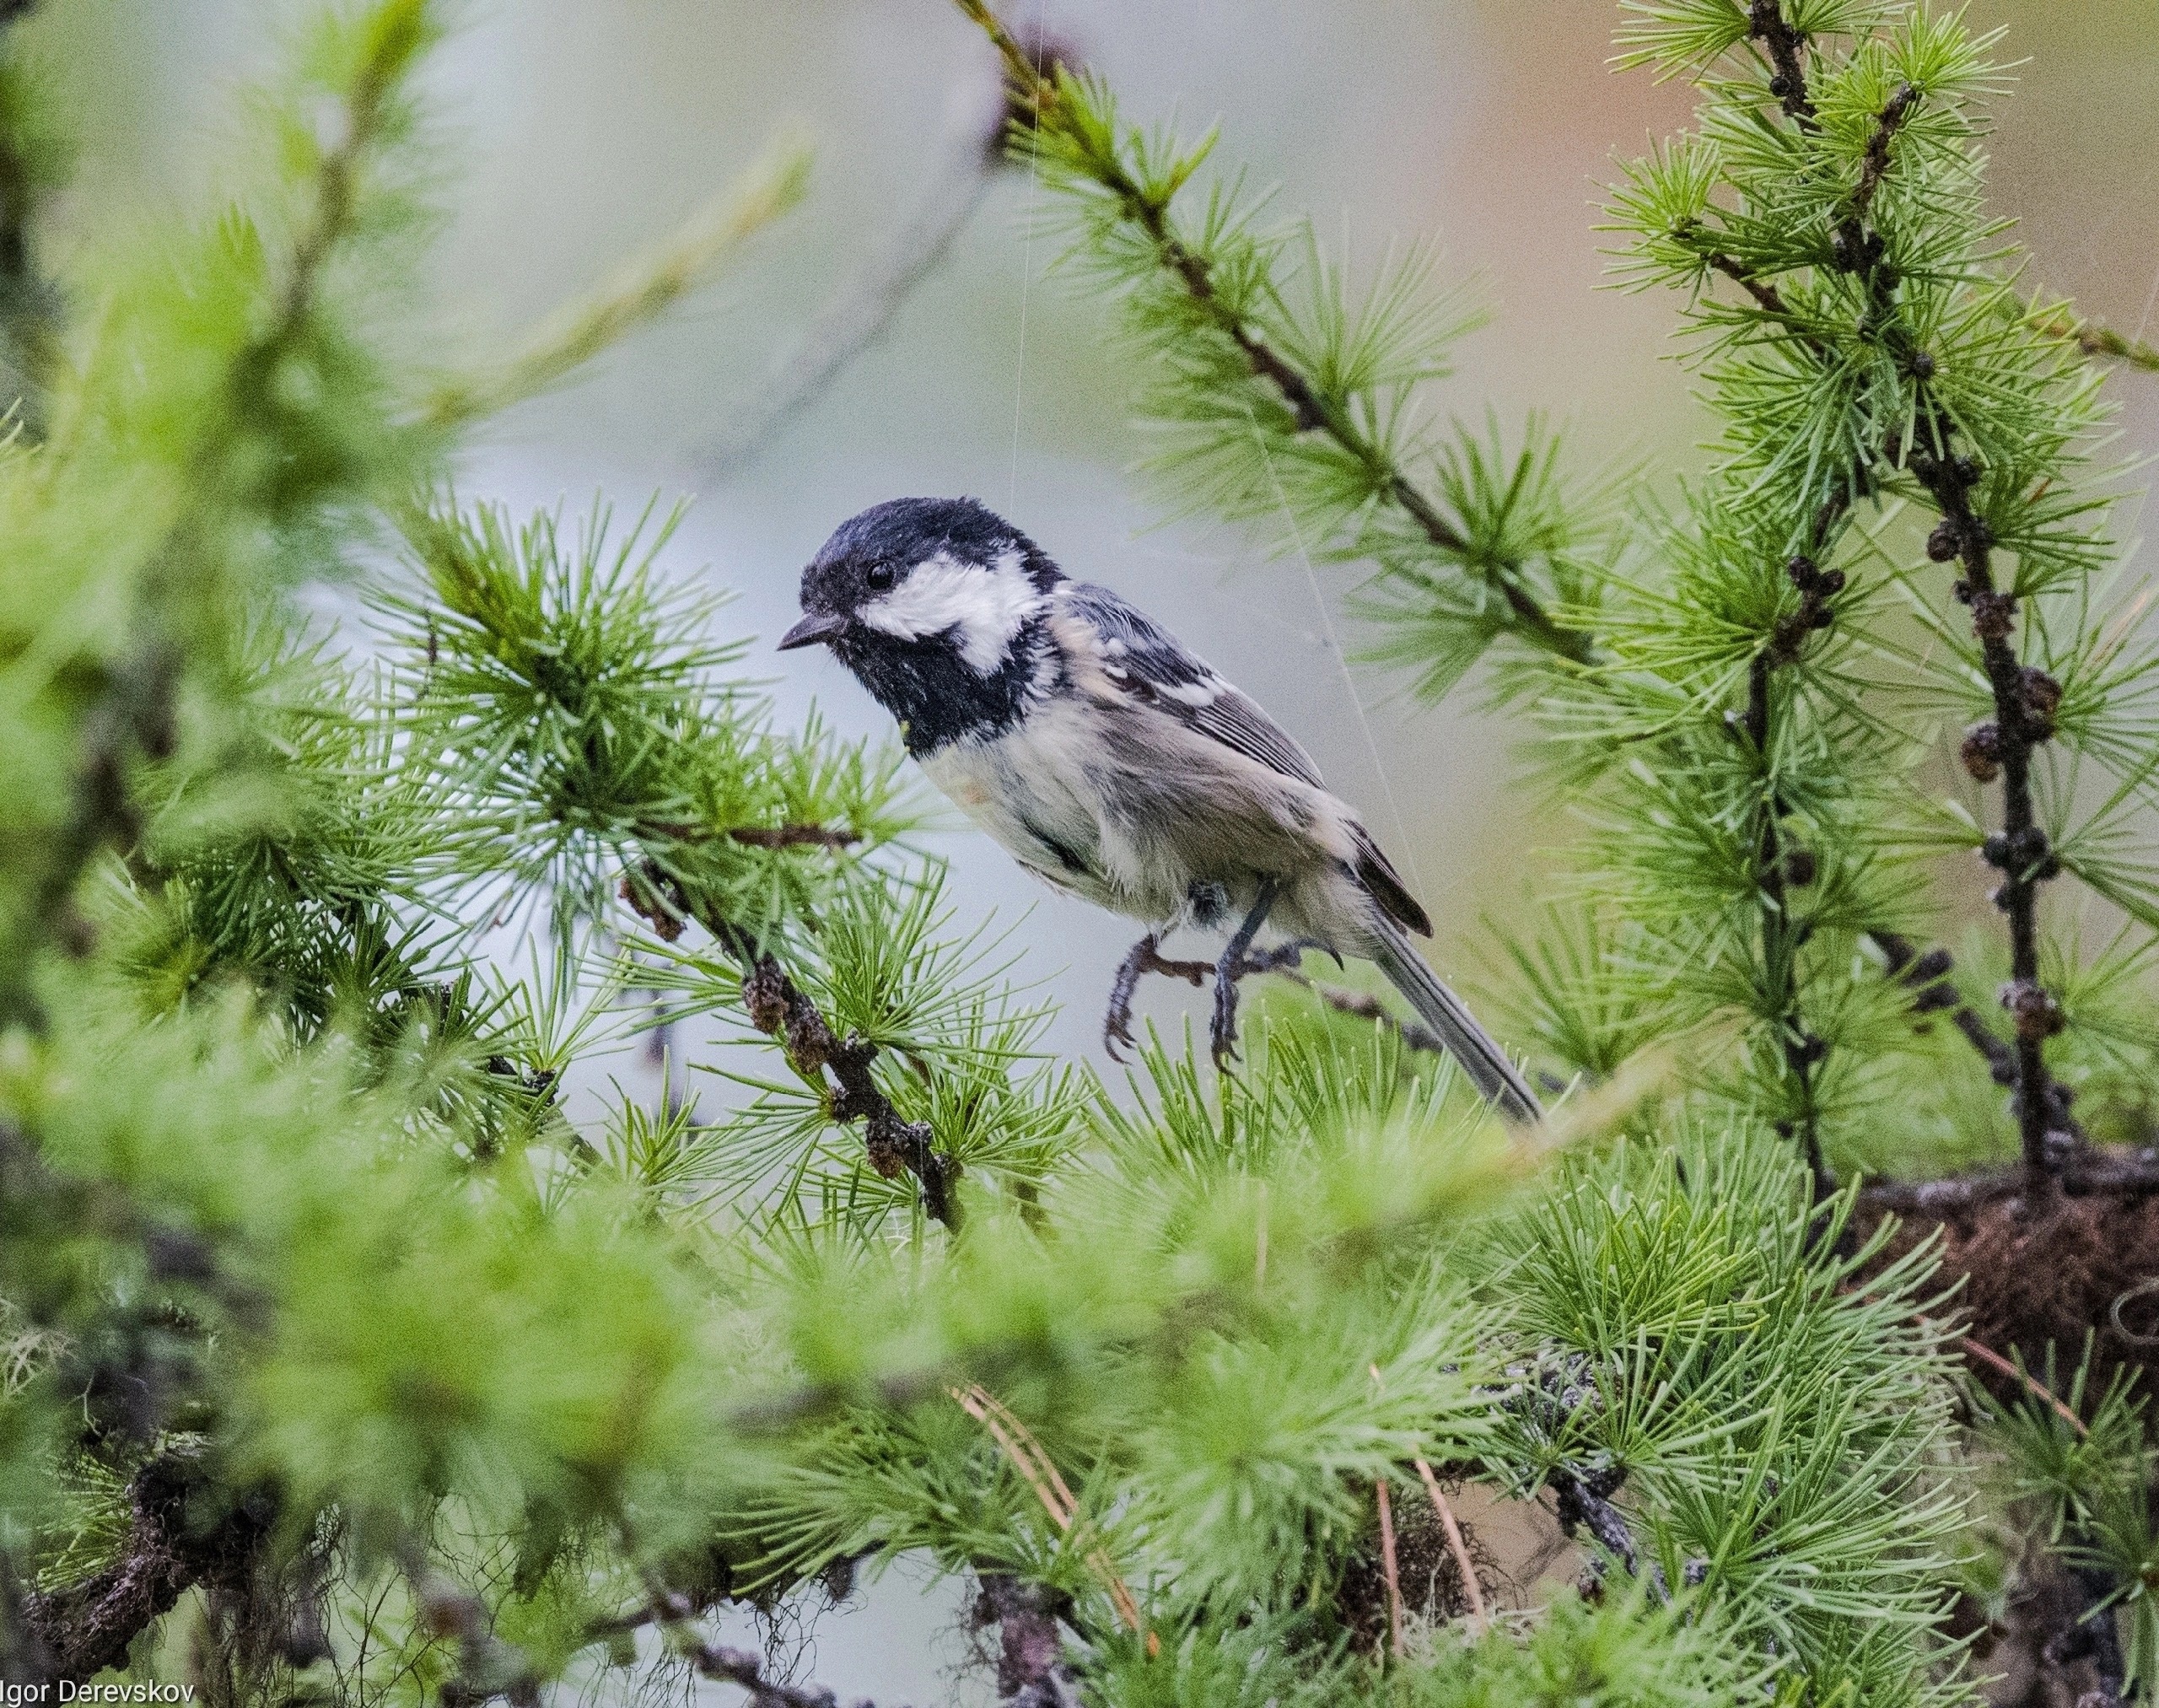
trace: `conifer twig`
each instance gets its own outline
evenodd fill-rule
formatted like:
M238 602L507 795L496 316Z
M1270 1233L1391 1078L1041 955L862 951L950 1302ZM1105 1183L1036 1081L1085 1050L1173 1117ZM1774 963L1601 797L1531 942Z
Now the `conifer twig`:
M940 266L983 202L993 180L994 152L986 159L978 143L972 138L932 177L927 192L880 254L816 313L793 348L773 365L758 391L735 412L736 418L703 461L721 475L733 474L759 455L794 419L812 406L851 364L880 341L917 289Z
M1382 446L1331 401L1320 385L1244 321L1219 291L1209 260L1189 245L1171 220L1168 201L1137 181L1112 149L1089 148L1085 158L1089 175L1115 202L1123 219L1145 237L1162 266L1209 324L1236 345L1254 376L1272 385L1289 407L1300 432L1322 432L1364 467L1383 473L1386 495L1439 550L1467 558L1475 557L1474 544L1386 455ZM1037 67L984 0L954 0L961 10L985 32L1006 62L1016 99L1045 127L1053 124L1063 93L1057 78ZM1587 664L1595 654L1587 633L1562 627L1513 574L1519 565L1503 565L1492 580L1521 631L1549 652L1578 664Z
M220 1569L229 1572L247 1558L262 1528L238 1512L207 1531L191 1530L186 1522L186 1504L201 1476L193 1455L175 1449L159 1453L134 1474L126 1487L127 1533L111 1560L79 1582L24 1592L13 1613L24 1644L13 1657L18 1665L34 1657L40 1666L40 1684L77 1685L123 1662L134 1639L176 1603L182 1594Z
M1766 787L1753 834L1758 896L1758 924L1765 1000L1785 1075L1796 1090L1795 1107L1776 1126L1799 1140L1819 1199L1834 1188L1822 1146L1816 1071L1828 1044L1806 1025L1801 1011L1798 956L1809 928L1792 915L1788 891L1811 882L1817 863L1812 851L1785 847L1785 805L1774 787ZM1855 499L1872 487L1874 454L1863 451L1805 524L1803 549L1788 560L1785 574L1801 595L1798 610L1777 617L1748 665L1745 706L1736 719L1769 783L1777 743L1772 674L1800 660L1806 637L1835 619L1831 601L1845 585L1844 572L1820 567L1849 516ZM1909 83L1901 84L1878 114L1863 159L1860 180L1838 215L1833 243L1846 268L1861 276L1870 304L1860 330L1887 321L1894 310L1893 288L1880 243L1866 228L1866 216L1892 164L1892 143L1919 98ZM1742 286L1764 316L1824 364L1835 361L1835 353L1821 332L1804 324L1777 287L1721 247L1709 247L1701 219L1689 215L1672 234L1700 256L1703 265ZM1752 0L1749 35L1764 44L1774 69L1769 86L1790 121L1806 131L1816 130L1816 109L1806 91L1803 36L1786 22L1775 0Z
M866 1155L873 1169L887 1179L911 1171L919 1182L923 1210L935 1220L956 1228L960 1213L954 1190L961 1169L956 1159L934 1149L929 1124L902 1118L870 1072L879 1049L874 1043L852 1035L843 1040L773 956L745 941L738 929L731 929L721 938L744 967L743 999L753 1025L781 1043L796 1072L821 1085L828 1069L837 1086L826 1091L832 1118L843 1124L863 1120Z
M2115 358L2129 368L2159 374L2159 347L2127 337L2094 319L2080 317L2064 309L2029 312L2018 317L2035 332L2074 344L2084 355Z
M1890 461L1908 470L1931 495L1944 520L1930 546L1930 554L1961 562L1958 596L1969 604L1997 714L1982 752L1967 740L1966 764L1982 783L2000 775L2004 790L2004 830L1988 843L1988 856L2006 875L1997 898L2009 919L2012 978L2002 998L2016 1018L2015 1105L2029 1191L2039 1192L2060 1165L2049 1143L2054 1096L2044 1058L2043 1039L2060 1026L2059 1006L2038 983L2036 886L2059 870L2036 822L2031 775L2032 749L2050 736L2060 687L2043 671L2022 666L2008 641L2017 613L2016 595L1996 591L1990 563L1991 535L1972 508L1968 491L1979 477L1974 464L1952 451L1952 423L1933 415L1887 446ZM1892 324L1895 286L1876 239L1864 228L1865 214L1890 164L1890 143L1918 100L1909 84L1900 85L1879 114L1856 189L1841 214L1834 236L1842 264L1862 277L1870 304L1860 331L1876 332L1908 366L1921 356ZM1752 33L1764 42L1778 70L1773 89L1796 123L1812 128L1815 111L1804 88L1803 40L1786 24L1774 0L1752 0ZM1813 531L1818 548L1831 523L1849 509L1849 497L1826 506ZM1765 880L1765 897L1773 908L1778 901L1774 877ZM1751 286L1743 267L1717 268ZM1806 1047L1803 1037L1787 1037L1787 1053ZM1847 493L1865 478L1865 469L1855 469Z
M753 1026L780 1043L791 1068L806 1081L821 1088L832 1119L843 1125L863 1121L867 1161L883 1178L912 1172L918 1182L923 1210L945 1226L957 1228L960 1211L954 1189L962 1168L956 1159L935 1149L930 1125L902 1118L870 1072L880 1047L854 1034L843 1038L774 956L731 920L697 908L673 879L649 859L620 885L620 896L665 940L673 941L690 918L703 924L742 971L741 997ZM795 840L818 841L834 832Z
M2014 1171L1950 1177L1925 1182L1870 1181L1862 1186L1860 1198L1871 1207L1895 1214L1923 1215L1940 1219L1970 1213L1993 1203L2018 1197L2028 1189L2029 1180L2021 1164ZM2052 1177L2054 1186L2067 1197L2140 1198L2159 1195L2159 1156L2146 1152L2124 1157L2089 1151L2068 1158Z
M1639 1554L1630 1531L1618 1509L1582 1478L1564 1468L1556 1468L1547 1478L1557 1497L1559 1515L1563 1527L1569 1530L1578 1526L1587 1529L1595 1539L1618 1559L1630 1576L1638 1573Z
M748 1693L746 1708L834 1708L834 1693L823 1687L795 1685L767 1677L764 1657L748 1651L708 1641L694 1624L695 1610L687 1598L648 1572L646 1576L647 1606L630 1621L616 1621L616 1628L627 1630L646 1623L659 1624L677 1651L700 1677L712 1681L739 1685ZM876 1708L866 1698L854 1708Z
M138 826L125 772L133 759L169 757L177 740L174 709L184 660L170 628L173 612L189 590L174 585L176 574L200 552L197 535L207 525L199 512L183 510L140 568L136 634L85 723L81 753L64 816L46 835L46 848L28 902L0 946L0 1016L40 1019L21 983L35 945L73 918L66 902L89 863L102 848L129 839ZM234 353L225 377L234 418L256 423L278 420L287 405L272 396L282 364L305 334L319 303L325 275L338 248L354 234L362 166L380 137L400 78L409 69L427 31L425 0L387 9L342 102L342 134L318 159L310 185L311 203L283 261L283 277L266 324ZM217 495L227 487L236 433L213 429L190 451L197 493Z
M398 1551L401 1566L412 1588L420 1624L432 1637L455 1639L459 1650L459 1676L442 1687L441 1698L447 1704L478 1704L499 1697L517 1708L540 1708L540 1682L525 1651L496 1635L487 1607L480 1598L428 1563L420 1544L409 1538Z
M1930 415L1918 431L1901 435L1887 447L1889 461L1909 471L1929 493L1943 518L1929 553L1962 564L1957 596L1969 604L1997 714L1981 744L1966 741L1966 765L1983 784L2000 774L2004 786L2004 830L1987 843L1987 857L2006 873L1997 899L2009 919L2012 968L2002 999L2017 1020L2012 1089L2028 1190L2037 1193L2061 1166L2050 1132L2074 1140L2045 1063L2043 1040L2060 1026L2059 1006L2038 982L2036 886L2059 870L2036 822L2031 779L2032 751L2050 735L2060 687L2042 671L2022 666L2008 641L2017 613L2015 594L1995 591L1990 562L1991 536L1968 496L1979 474L1969 460L1952 453L1952 423ZM1891 164L1891 143L1919 100L1914 87L1898 86L1877 116L1857 186L1839 214L1833 237L1841 265L1861 277L1869 303L1860 331L1877 335L1904 366L1918 368L1923 356L1894 323L1896 283L1878 238L1866 229L1866 214ZM1767 44L1778 72L1772 87L1795 121L1812 129L1815 110L1805 91L1801 38L1785 24L1774 0L1753 0L1752 33ZM1707 263L1747 288L1760 305L1824 357L1828 353L1811 331L1798 326L1782 298L1732 258L1718 251ZM1783 919L1782 881L1775 863L1774 825L1763 829L1765 956L1773 915ZM1817 517L1812 532L1817 551L1869 476L1863 464ZM1809 1082L1804 1053L1814 1045L1801 1028L1785 1026L1787 1067L1800 1073L1804 1103ZM1766 682L1760 657L1750 678L1748 731L1765 730ZM2000 1066L1975 1018L1959 1027L1986 1052L1997 1080ZM1819 1180L1826 1177L1815 1135L1809 1153Z
M1955 963L1948 951L1937 947L1921 953L1899 933L1878 929L1868 934L1882 951L1889 974L1914 989L1914 1010L1921 1014L1947 1009L1952 1023L1987 1063L1994 1082L2012 1091L2017 1085L2019 1069L2016 1048L1998 1036L1968 1004L1962 1002L1949 977ZM2056 1080L2049 1082L2050 1120L2055 1130L2065 1133L2081 1147L2087 1141L2084 1129L2070 1112L2071 1088Z
M631 333L660 318L757 234L800 203L807 190L812 151L800 137L782 137L713 203L700 210L665 242L622 265L590 294L563 306L530 334L523 349L500 366L460 375L439 385L423 407L425 420L443 430L466 424L548 390Z
M792 823L774 827L731 827L725 833L730 839L745 846L767 849L777 849L809 846L836 850L851 847L863 840L859 833L844 827L831 827L811 823Z
M1395 1031L1405 1046L1415 1051L1445 1056L1448 1052L1435 1033L1419 1022L1397 1015L1370 994L1313 980L1295 966L1273 965L1265 968L1306 991L1335 1011L1386 1026Z
M977 1383L950 1390L954 1399L989 1432L1006 1457L1030 1486L1061 1533L1070 1534L1078 1519L1079 1502L1038 1439L1010 1409ZM1144 1635L1150 1654L1159 1652L1159 1637L1147 1630L1134 1597L1109 1558L1106 1549L1098 1544L1086 1554L1087 1564L1109 1593L1120 1616L1135 1635Z
M1749 35L1762 42L1774 68L1769 90L1781 101L1785 114L1806 129L1816 128L1816 108L1809 95L1805 63L1806 38L1785 19L1778 0L1750 0Z
M2015 1020L2017 1073L2014 1100L2028 1193L2041 1193L2062 1164L2049 1140L2054 1099L2043 1043L2063 1024L2059 1003L2039 983L2037 886L2061 870L2038 822L2032 778L2035 749L2052 735L2060 685L2039 667L2022 665L2009 640L2019 612L2016 593L1996 590L1991 561L1992 533L1972 508L1968 492L1979 477L1976 465L1950 450L1951 423L1937 420L1928 423L1929 444L1909 446L1903 462L1933 498L1944 520L1930 546L1930 554L1956 559L1964 571L1956 593L1969 607L1995 710L1991 740L1983 746L1968 736L1964 762L1982 784L1999 774L2003 791L2002 831L1987 840L1985 855L2004 875L1995 899L2007 917L2011 949L2011 979L2001 997Z
M1370 994L1316 981L1302 972L1299 964L1307 946L1291 943L1249 955L1236 972L1238 979L1258 974L1273 974L1304 990L1335 1011L1391 1027L1412 1050L1444 1056L1449 1052L1436 1035L1419 1022L1398 1016ZM1165 957L1149 948L1146 955L1132 963L1135 978L1150 973L1179 979L1199 989L1217 971L1212 962Z
M1595 1540L1618 1560L1629 1576L1643 1577L1641 1556L1624 1515L1608 1497L1618 1485L1618 1475L1609 1472L1586 1476L1560 1465L1548 1472L1545 1480L1556 1495L1557 1514L1563 1530L1569 1536L1578 1526L1587 1530ZM1650 1561L1646 1576L1647 1585L1658 1602L1669 1601L1670 1591L1661 1567Z
M1960 1345L1967 1354L1975 1357L2000 1374L2020 1382L2033 1398L2043 1401L2072 1427L2080 1436L2088 1436L2089 1427L2070 1406L2031 1374L1986 1344L1968 1335L1956 1337L1952 1344Z

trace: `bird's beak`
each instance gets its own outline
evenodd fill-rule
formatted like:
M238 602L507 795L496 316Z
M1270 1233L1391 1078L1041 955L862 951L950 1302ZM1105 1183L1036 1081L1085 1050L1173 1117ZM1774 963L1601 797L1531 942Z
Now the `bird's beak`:
M778 643L777 650L789 650L830 642L842 632L845 626L845 618L832 613L812 613L805 616L786 633Z

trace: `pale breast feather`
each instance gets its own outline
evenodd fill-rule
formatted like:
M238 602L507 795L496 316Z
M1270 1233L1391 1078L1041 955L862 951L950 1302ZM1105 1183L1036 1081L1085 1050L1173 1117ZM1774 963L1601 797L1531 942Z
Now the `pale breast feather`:
M1268 716L1259 706L1182 646L1151 618L1106 588L1076 581L1059 587L1054 599L1090 632L1101 673L1114 687L1175 718L1187 726L1278 773L1317 788L1325 787L1316 767L1304 749Z
M1018 727L988 741L956 741L919 758L923 769L934 784L1016 859L1062 886L1095 895L1102 885L1100 802L1094 799L1085 757L1089 746L1080 708L1040 708Z

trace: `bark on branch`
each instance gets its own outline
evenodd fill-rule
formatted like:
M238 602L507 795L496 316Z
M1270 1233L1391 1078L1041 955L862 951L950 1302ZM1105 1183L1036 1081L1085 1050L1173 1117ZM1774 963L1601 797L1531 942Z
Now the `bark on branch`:
M696 918L742 970L742 999L753 1026L779 1043L795 1073L821 1089L831 1118L840 1124L863 1122L867 1161L886 1179L913 1174L925 1212L948 1227L957 1227L960 1214L955 1190L962 1167L956 1158L935 1149L930 1125L902 1118L870 1071L880 1047L856 1034L842 1037L774 956L732 921L697 908L676 882L650 860L623 880L619 893L667 941L678 937L686 920Z

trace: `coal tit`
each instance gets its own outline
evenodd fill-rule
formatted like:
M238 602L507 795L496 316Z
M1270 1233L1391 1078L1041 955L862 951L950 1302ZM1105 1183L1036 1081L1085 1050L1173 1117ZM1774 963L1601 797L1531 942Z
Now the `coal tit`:
M1327 790L1311 758L1257 705L1143 613L1106 589L1069 579L1033 541L972 499L900 498L870 509L839 526L802 574L802 618L780 641L782 649L824 644L898 720L906 746L933 783L1029 870L1053 885L1149 926L1119 973L1105 1042L1128 1042L1131 989L1174 929L1229 930L1229 944L1214 968L1213 1041L1219 1062L1233 1047L1237 985L1262 929L1271 926L1293 943L1373 960L1460 1063L1483 1095L1514 1120L1537 1119L1537 1102L1514 1064L1413 949L1404 929L1429 935L1428 917L1350 807Z

